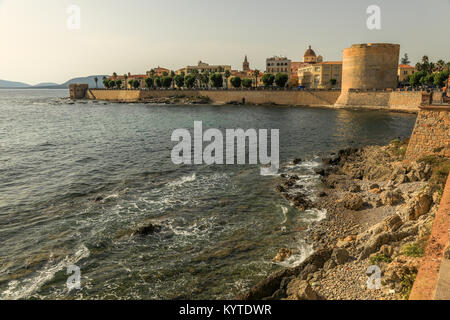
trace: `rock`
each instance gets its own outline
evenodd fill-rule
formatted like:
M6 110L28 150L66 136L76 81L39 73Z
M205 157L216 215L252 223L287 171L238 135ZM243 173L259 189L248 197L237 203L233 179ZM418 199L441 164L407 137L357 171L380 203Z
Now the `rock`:
M399 215L397 213L386 218L385 219L383 222L383 231L389 231L393 232L397 230L402 226L403 222Z
M314 291L312 287L308 282L303 280L295 279L289 283L286 292L287 295L289 300L318 300L318 296L316 292Z
M286 193L287 191L287 189L281 185L278 185L275 189L277 192L282 193Z
M307 279L308 275L311 275L317 271L319 269L313 264L308 264L302 271L299 276L300 279L305 280Z
M398 283L407 276L409 276L417 274L418 268L420 261L420 259L405 257L397 257L389 264L388 264L384 273L383 280L386 283Z
M382 233L374 236L367 241L365 245L363 245L362 251L359 258L362 260L367 258L373 253L377 252L380 247L384 244L388 243L394 240L395 238L392 232L384 232Z
M296 165L301 163L302 161L302 159L298 158L296 160L295 158L292 162L292 164Z
M281 289L279 289L267 300L280 300L284 298L286 298L286 294L285 290Z
M427 188L416 197L407 202L406 206L403 208L402 212L405 220L409 221L416 220L423 215L427 214L430 210L433 204L433 200L430 189Z
M336 262L332 259L328 260L324 265L323 270L326 272L332 269L337 266Z
M364 202L361 196L351 193L347 193L341 201L345 208L355 211L359 210L363 205Z
M380 189L380 186L378 184L374 183L375 184L371 184L369 188L370 189Z
M449 243L444 251L444 258L446 259L450 259L450 243Z
M349 236L344 239L339 239L337 242L336 247L341 248L343 248L348 246L352 243L351 242L355 241L357 237L355 236Z
M326 197L329 195L325 192L321 192L320 194L319 192L319 197L324 198L322 197Z
M144 223L140 225L132 231L132 235L140 235L142 236L152 234L160 231L162 227L158 225L155 225L151 222L147 222L149 223Z
M372 190L371 188L369 192L375 194L379 194L383 191L381 189L377 188L373 188Z
M286 248L281 248L279 251L279 252L273 260L275 262L282 262L289 258L292 254L291 250Z
M400 204L404 199L399 191L393 190L395 191L387 191L382 193L381 196L381 200L384 205L393 206Z
M385 256L388 257L392 257L392 256L394 252L394 250L392 246L388 245L382 245L379 252Z
M338 264L341 265L346 263L349 259L349 254L347 250L342 248L335 248L333 251L332 255L332 259Z

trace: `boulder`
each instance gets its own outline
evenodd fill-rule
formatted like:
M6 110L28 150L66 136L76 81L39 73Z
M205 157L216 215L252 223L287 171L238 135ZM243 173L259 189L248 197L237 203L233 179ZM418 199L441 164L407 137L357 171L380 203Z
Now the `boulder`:
M318 300L319 298L317 294L313 289L311 285L306 281L305 280L295 279L289 283L287 287L286 294L287 295L289 300Z
M324 265L323 270L326 272L332 269L337 266L336 262L332 259L328 260Z
M384 205L393 206L400 204L404 199L403 199L402 195L399 191L395 190L391 191L386 191L381 194L381 200Z
M357 194L351 193L347 193L343 198L341 201L344 207L351 210L356 211L360 209L363 205L364 202L361 196Z
M276 256L273 260L275 262L282 262L291 257L292 253L293 252L289 249L285 248L281 248Z
M132 235L138 235L142 236L151 234L161 231L161 226L153 224L152 222L144 222L136 227L132 232Z
M301 163L302 161L302 159L298 158L297 158L293 160L292 163L292 164L296 165Z
M338 264L341 265L346 263L349 259L349 254L347 250L343 248L335 248L333 251L332 255L332 259Z
M313 264L308 264L302 271L299 276L300 279L305 280L307 279L308 275L311 275L317 271L319 269Z
M410 200L403 209L403 215L405 219L409 221L416 220L423 215L427 214L430 210L432 206L433 202L433 198L431 194L429 189L425 189L425 190L415 197Z
M388 257L392 257L393 253L394 255L394 250L392 246L388 245L382 245L379 252L385 256Z

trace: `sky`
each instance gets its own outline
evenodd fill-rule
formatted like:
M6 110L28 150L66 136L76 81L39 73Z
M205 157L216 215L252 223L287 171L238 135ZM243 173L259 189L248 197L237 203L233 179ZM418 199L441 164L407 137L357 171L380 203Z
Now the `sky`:
M139 74L158 66L176 70L187 65L195 65L200 60L212 64L229 64L234 69L241 69L244 56L248 55L251 68L265 70L265 59L274 55L284 55L294 61L300 61L309 45L326 60L342 60L342 50L356 43L385 42L401 44L401 55L407 52L413 65L425 54L432 60L450 60L450 42L447 37L450 27L450 0L279 0L275 1L257 0L78 0L0 0L0 79L35 84L43 82L62 83L74 77L98 74L126 73ZM380 7L381 30L369 30L366 23L369 16L366 11L371 4ZM74 22L74 11L67 13L67 8L74 5L80 9L80 29L68 29L68 22Z

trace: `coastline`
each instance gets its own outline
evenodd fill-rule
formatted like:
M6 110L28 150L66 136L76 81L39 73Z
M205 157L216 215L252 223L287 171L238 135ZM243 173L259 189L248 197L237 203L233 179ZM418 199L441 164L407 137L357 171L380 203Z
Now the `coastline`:
M386 146L368 146L361 149L346 149L323 160L323 167L315 171L322 176L323 188L317 201L311 203L299 192L296 177L288 176L282 177L277 191L301 211L310 206L327 210L327 218L312 225L304 237L313 243L315 252L297 267L284 269L266 278L244 294L236 298L240 300L335 300L351 300L355 299L374 300L396 300L408 298L431 232L431 228L439 205L446 179L440 175L441 170L448 170L450 163L448 159L437 164L431 158L416 162L403 161L408 141L396 140ZM368 288L367 281L369 276L366 272L370 266L377 266L381 272L381 288L374 290Z

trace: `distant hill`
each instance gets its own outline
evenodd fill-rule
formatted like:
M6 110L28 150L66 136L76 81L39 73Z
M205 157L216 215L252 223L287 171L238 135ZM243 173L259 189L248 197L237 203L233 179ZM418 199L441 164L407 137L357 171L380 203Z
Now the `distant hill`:
M0 80L0 88L22 88L31 87L30 85L25 83L19 82L8 81L4 80Z
M98 79L98 88L104 88L102 81L103 77L109 77L106 75L93 75L86 77L80 77L74 78L62 84L47 82L41 83L34 86L25 83L8 81L4 80L0 80L0 88L16 89L20 88L25 89L62 89L69 88L69 85L73 83L82 84L88 84L90 88L96 88L97 86L94 80L96 76Z
M98 79L98 88L104 88L102 81L103 76L104 77L110 77L107 75L95 75L91 76L85 77L74 78L66 82L61 85L60 86L64 88L68 88L70 84L74 83L83 84L88 84L90 88L96 88L96 84L94 80L95 77L99 78Z
M41 87L57 86L58 86L60 85L56 83L46 82L44 83L40 83L36 85L32 86L36 88Z

